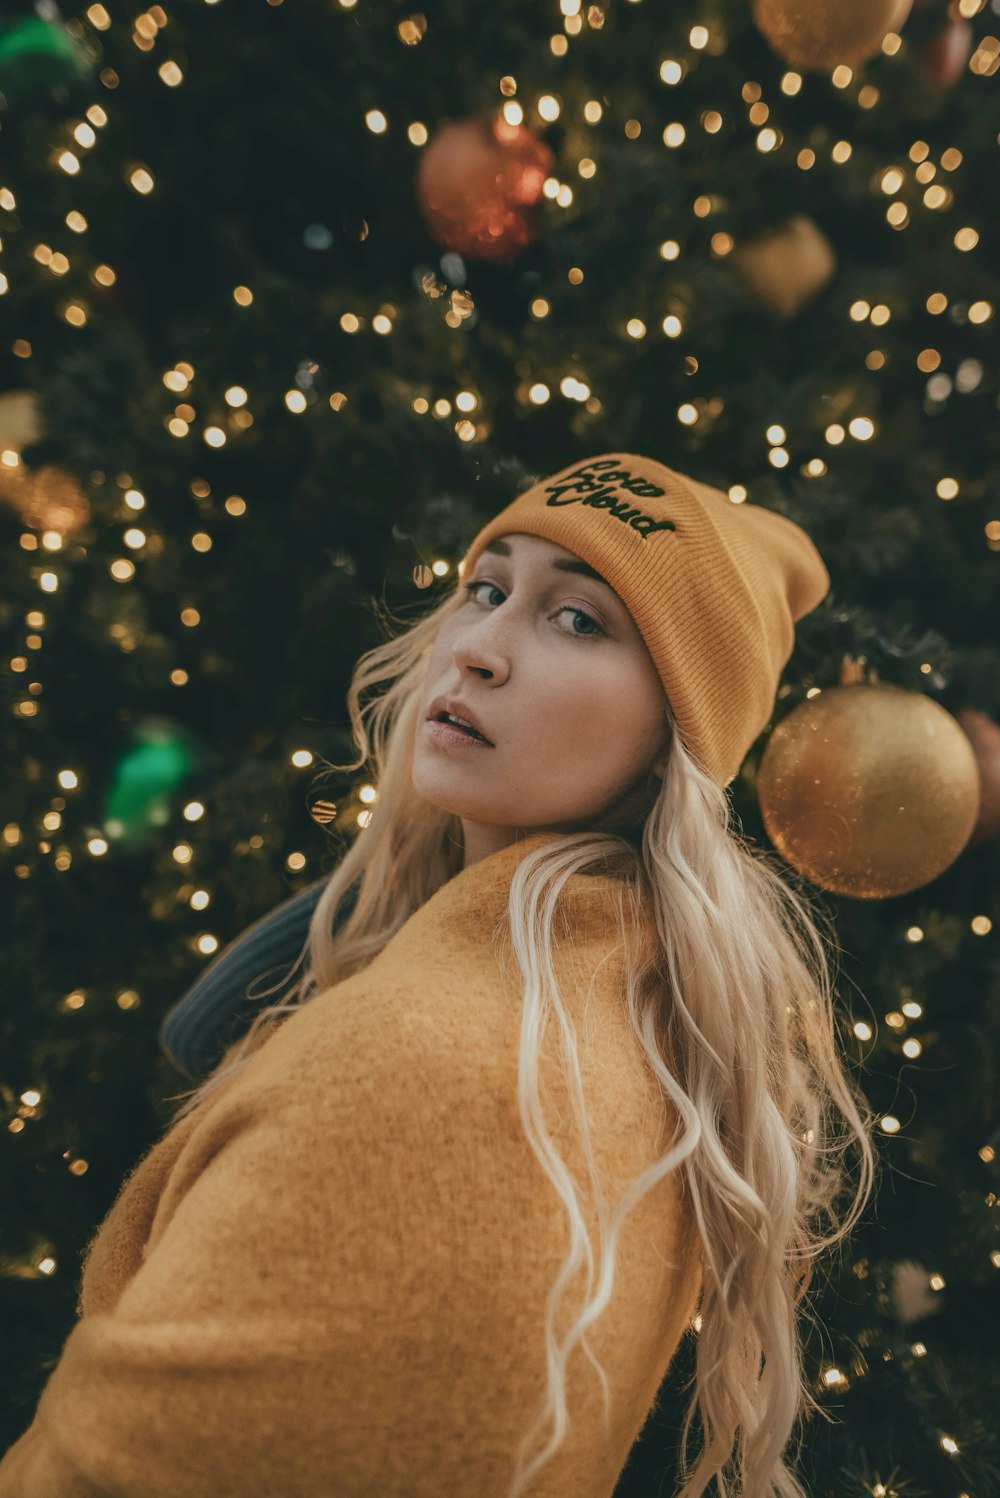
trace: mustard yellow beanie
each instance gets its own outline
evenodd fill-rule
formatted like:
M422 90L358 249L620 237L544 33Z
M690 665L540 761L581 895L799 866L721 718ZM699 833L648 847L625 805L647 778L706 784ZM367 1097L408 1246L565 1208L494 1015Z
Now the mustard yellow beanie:
M799 526L772 510L730 500L728 495L644 456L615 452L576 462L527 489L483 526L468 547L462 570L468 573L488 541L505 534L526 533L546 538L568 549L597 569L626 605L648 649L688 751L723 789L735 778L744 757L770 719L781 673L794 647L794 622L814 609L830 589L830 576L814 544Z

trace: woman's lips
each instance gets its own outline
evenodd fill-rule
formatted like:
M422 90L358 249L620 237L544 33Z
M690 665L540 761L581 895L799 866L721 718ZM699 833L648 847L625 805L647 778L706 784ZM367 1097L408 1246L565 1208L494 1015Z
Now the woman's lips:
M431 742L443 747L470 748L490 748L494 746L486 741L450 724L428 719L424 724L425 737Z

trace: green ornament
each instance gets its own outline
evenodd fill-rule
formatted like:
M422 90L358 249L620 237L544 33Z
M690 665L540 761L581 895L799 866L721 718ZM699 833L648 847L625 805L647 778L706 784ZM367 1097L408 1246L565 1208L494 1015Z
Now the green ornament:
M175 793L199 762L198 752L189 734L172 723L150 720L137 729L134 742L118 761L105 796L105 831L110 839L124 846L134 846L148 842L157 829L167 824L172 816Z
M90 56L61 25L35 17L28 17L9 25L0 22L0 93L8 108L66 86L90 82L95 66Z

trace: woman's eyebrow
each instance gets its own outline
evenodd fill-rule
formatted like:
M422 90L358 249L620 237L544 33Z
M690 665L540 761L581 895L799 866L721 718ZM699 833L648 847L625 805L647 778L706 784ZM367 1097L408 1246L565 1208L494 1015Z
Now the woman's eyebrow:
M602 584L613 592L615 591L603 576L588 564L581 560L572 558L561 559L557 558L551 564L553 568L564 571L577 573L590 578ZM511 549L508 543L499 539L488 543L483 548L483 552L494 552L499 555L510 557Z
M581 560L569 559L555 559L552 563L553 567L560 570L577 573L597 581L613 591L610 584L600 573Z

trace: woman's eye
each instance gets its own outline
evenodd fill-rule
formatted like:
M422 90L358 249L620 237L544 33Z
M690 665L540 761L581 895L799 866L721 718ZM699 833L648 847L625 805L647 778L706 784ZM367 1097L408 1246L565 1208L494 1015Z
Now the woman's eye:
M476 597L475 590L485 587L498 592L502 591L495 585L485 580L478 580L464 584L466 591Z
M588 627L581 629L573 628L562 631L578 638L583 638L606 634L598 621L584 609L574 606L565 605L557 610L557 614L570 613L585 621ZM481 587L502 594L503 590L488 580L480 579L462 585L470 595L476 597Z
M567 612L585 621L588 627L582 630L574 628L570 631L573 635L583 638L590 636L604 635L604 631L595 618L584 610L574 606L561 606L559 613Z

